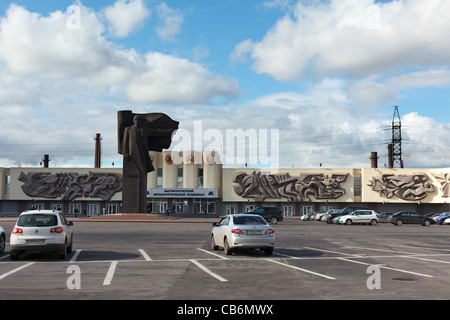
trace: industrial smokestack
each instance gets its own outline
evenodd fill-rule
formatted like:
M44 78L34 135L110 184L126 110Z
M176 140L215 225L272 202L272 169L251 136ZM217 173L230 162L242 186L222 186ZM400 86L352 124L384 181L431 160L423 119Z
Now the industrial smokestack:
M97 133L95 139L95 162L94 167L96 168L100 168L101 166L101 141L102 139L100 133Z
M388 144L388 168L393 168L393 146L392 144Z
M44 154L44 158L42 159L43 163L43 167L45 168L49 168L49 163L51 160L50 161L49 156L48 154Z
M370 156L371 162L371 168L378 168L378 157L377 152L371 152L371 158Z

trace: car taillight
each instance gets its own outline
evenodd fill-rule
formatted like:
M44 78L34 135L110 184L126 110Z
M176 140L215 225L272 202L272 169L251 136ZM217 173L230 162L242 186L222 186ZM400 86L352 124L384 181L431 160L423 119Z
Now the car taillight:
M273 229L269 229L267 230L266 230L265 234L274 234L275 232L275 230Z
M57 228L52 228L50 231L50 233L61 233L65 230L61 227L55 227Z
M233 229L230 231L234 234L244 234L244 232L240 229Z
M23 230L21 228L15 227L14 227L12 231L12 234L19 234L23 233Z

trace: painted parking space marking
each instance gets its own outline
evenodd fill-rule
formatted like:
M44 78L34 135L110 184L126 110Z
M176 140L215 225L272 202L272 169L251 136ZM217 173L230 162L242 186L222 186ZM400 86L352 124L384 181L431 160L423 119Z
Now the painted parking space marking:
M424 277L433 278L433 276L425 274L419 273L401 269L393 268L381 265L378 265L380 268L388 270L394 271L411 274ZM360 264L369 266L373 265L373 264L361 262L362 261L356 261L346 258L339 258L337 259L341 260L358 264Z
M103 285L106 286L110 285L114 276L116 267L117 267L118 261L112 261L109 268L106 276L104 280Z
M138 249L138 250L142 255L146 261L152 261L151 257L142 249Z
M215 278L222 282L226 282L229 281L224 278L213 272L197 261L193 259L188 260L191 261L193 263L205 272Z
M332 277L322 274L309 270L294 266L284 263L271 259L266 259L266 261L269 261L275 263L291 268L307 273L315 275L321 277L331 280L336 280L336 278Z
M82 250L81 249L77 249L79 250L76 250L75 254L73 255L69 261L70 262L75 262L77 259Z
M1 280L17 272L34 264L36 262L31 262L29 263L28 263L12 270L8 272L1 275L0 276L0 280Z
M212 252L199 248L196 249L203 252L204 252L211 255L215 256L224 260L228 260L230 259L226 257Z

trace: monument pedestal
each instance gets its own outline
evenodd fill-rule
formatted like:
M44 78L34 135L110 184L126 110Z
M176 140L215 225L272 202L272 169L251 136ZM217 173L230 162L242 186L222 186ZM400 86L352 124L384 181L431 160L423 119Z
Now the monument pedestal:
M147 205L147 174L142 174L135 164L133 159L130 157L124 157L123 168L123 173L124 179L123 178L122 196L122 212L131 213L147 213L146 203Z

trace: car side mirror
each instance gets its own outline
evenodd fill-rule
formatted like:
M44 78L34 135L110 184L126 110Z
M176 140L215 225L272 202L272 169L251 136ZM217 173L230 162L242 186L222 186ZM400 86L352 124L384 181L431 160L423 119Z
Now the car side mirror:
M219 223L215 222L211 224L213 225L212 226L216 227L219 225L217 224Z
M69 223L68 221L68 226L73 226L73 222L71 220Z

